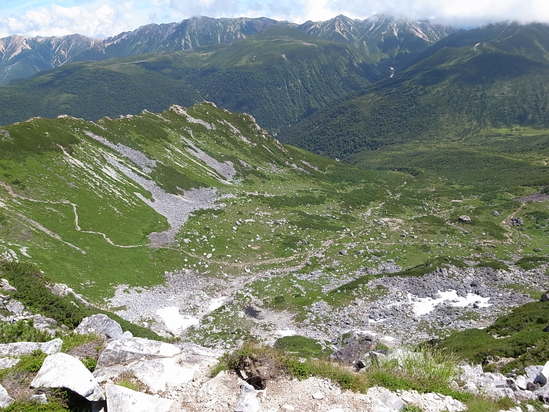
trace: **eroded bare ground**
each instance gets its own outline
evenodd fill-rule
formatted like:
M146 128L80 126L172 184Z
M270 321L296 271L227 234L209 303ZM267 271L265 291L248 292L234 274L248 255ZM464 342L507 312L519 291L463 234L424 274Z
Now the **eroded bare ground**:
M164 285L148 288L131 289L121 285L109 303L109 307L128 320L147 325L160 334L179 337L226 348L239 343L238 339L228 343L226 339L218 341L210 336L245 328L252 337L270 343L281 337L292 335L306 336L320 340L329 341L351 330L358 330L376 334L387 346L415 343L437 337L451 330L486 326L502 313L533 300L524 290L549 290L549 282L544 267L527 271L514 267L508 270L498 270L490 268L464 268L451 267L439 269L432 273L421 277L384 277L371 281L367 289L376 293L358 294L343 305L329 304L320 297L318 301L304 308L302 312L273 310L263 296L258 296L250 286L258 279L267 279L279 276L276 272L266 272L237 277L206 277L197 272L189 270L168 274ZM304 279L313 279L318 273L298 275ZM391 269L392 265L388 264L381 269Z

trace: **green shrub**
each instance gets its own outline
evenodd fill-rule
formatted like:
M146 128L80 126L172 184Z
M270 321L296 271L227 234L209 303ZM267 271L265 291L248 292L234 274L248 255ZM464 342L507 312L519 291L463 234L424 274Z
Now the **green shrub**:
M47 287L48 282L35 265L29 263L0 261L0 272L16 289L12 296L21 302L31 311L51 318L73 329L79 324L84 317L99 313L103 313L119 323L123 329L131 332L134 336L157 340L164 340L163 338L146 328L131 323L112 313L89 306L84 305L70 296L60 297L51 292Z
M515 369L520 369L530 364L544 363L549 356L549 338L543 330L549 323L549 302L532 302L514 309L510 313L500 317L489 327L485 329L472 329L456 332L441 341L437 345L440 349L450 351L463 358L477 363L481 363L500 358L511 358L515 359L503 367L502 371L509 372Z
M278 339L275 343L274 347L281 350L281 351L290 353L305 358L322 358L330 355L331 351L324 346L319 342L317 340L301 336L289 336Z
M51 336L47 333L35 329L32 320L22 320L14 323L4 322L0 322L0 343L23 342L45 342L51 340Z
M94 335L84 335L73 333L74 334L67 335L62 337L63 343L61 351L68 352L73 349L82 345L95 341L101 340L100 336Z
M86 368L92 372L96 369L97 365L97 360L93 358L85 358L81 360L83 361L82 362L86 367Z
M49 402L45 404L40 404L32 402L25 402L17 401L5 408L0 408L0 411L7 412L66 412L70 410L66 408L59 403L55 402Z
M38 350L29 355L22 356L19 363L13 367L17 370L22 371L33 372L38 372L47 356L44 352Z
M549 257L544 257L531 256L527 257L524 257L517 261L516 264L518 266L525 270L531 270L536 268L546 263L549 263Z

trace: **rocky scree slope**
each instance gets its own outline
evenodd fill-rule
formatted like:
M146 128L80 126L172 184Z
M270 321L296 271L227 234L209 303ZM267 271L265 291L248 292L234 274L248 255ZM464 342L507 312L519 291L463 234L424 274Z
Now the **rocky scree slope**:
M335 411L392 412L416 410L439 412L478 411L543 411L545 402L549 402L548 385L549 364L527 367L524 374L509 377L496 373L484 373L481 366L457 365L432 357L422 352L376 350L375 338L362 333L349 334L340 342L334 358L331 362L299 358L292 354L251 345L232 354L190 344L174 344L134 337L106 315L94 315L84 319L71 334L44 343L24 342L0 344L0 409L8 411L63 411L67 410L122 412L218 411L255 412L266 410L285 411ZM430 383L444 394L429 391L420 383L418 389L398 389L391 380L379 381L375 377L385 372L388 378L406 380L411 372L418 381L427 378L439 380Z

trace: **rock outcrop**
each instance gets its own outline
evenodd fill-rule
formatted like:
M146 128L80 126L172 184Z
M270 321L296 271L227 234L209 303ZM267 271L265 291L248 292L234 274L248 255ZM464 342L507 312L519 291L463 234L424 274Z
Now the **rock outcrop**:
M76 393L90 401L99 401L104 400L104 395L103 391L90 371L84 365L80 360L70 355L63 353L56 353L58 354L48 356L45 360L41 368L31 384L32 388L66 388Z
M121 386L110 384L106 386L107 406L107 410L110 412L171 412L182 411L182 409L177 408L174 401L150 395L132 390Z
M93 334L103 336L107 339L118 339L122 337L124 333L119 323L115 321L103 314L97 314L84 318L75 330L74 332L78 334Z
M139 360L159 358L169 358L181 354L181 349L174 345L158 341L149 340L143 338L133 337L126 339L114 340L108 343L106 347L101 354L98 361L98 366L104 367L129 363L133 361Z
M40 351L48 355L50 355L60 352L63 342L61 339L57 338L47 342L18 342L14 343L0 344L0 356L19 356L28 355L36 351Z

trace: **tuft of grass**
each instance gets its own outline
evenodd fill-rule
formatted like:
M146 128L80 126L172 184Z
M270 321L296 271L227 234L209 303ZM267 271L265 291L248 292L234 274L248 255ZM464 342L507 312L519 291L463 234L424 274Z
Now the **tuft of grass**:
M45 404L40 404L32 402L20 401L16 401L9 406L5 408L1 408L0 411L7 412L66 412L70 410L66 408L61 404L57 402L49 402Z
M99 336L91 334L87 335L83 335L74 333L73 334L67 335L62 337L63 343L61 351L64 352L68 352L73 349L88 343L100 340L102 339Z
M97 360L93 358L86 358L82 359L82 362L90 372L94 372L97 366Z
M20 371L34 372L38 372L47 356L41 351L34 351L32 354L23 356L20 359L20 361L14 368Z
M293 354L305 358L325 358L331 354L331 350L327 349L323 344L314 339L301 336L288 336L278 339L275 343L274 347L284 352Z
M549 263L549 257L545 256L544 257L536 256L528 256L522 258L515 263L516 265L525 270L531 270L536 268L544 264Z
M378 365L370 368L363 372L371 384L382 386L392 390L406 390L410 389L422 392L433 392L456 396L456 391L450 388L450 383L458 374L458 358L447 352L436 350L423 350L419 352L404 353L396 358L385 359L381 359Z

